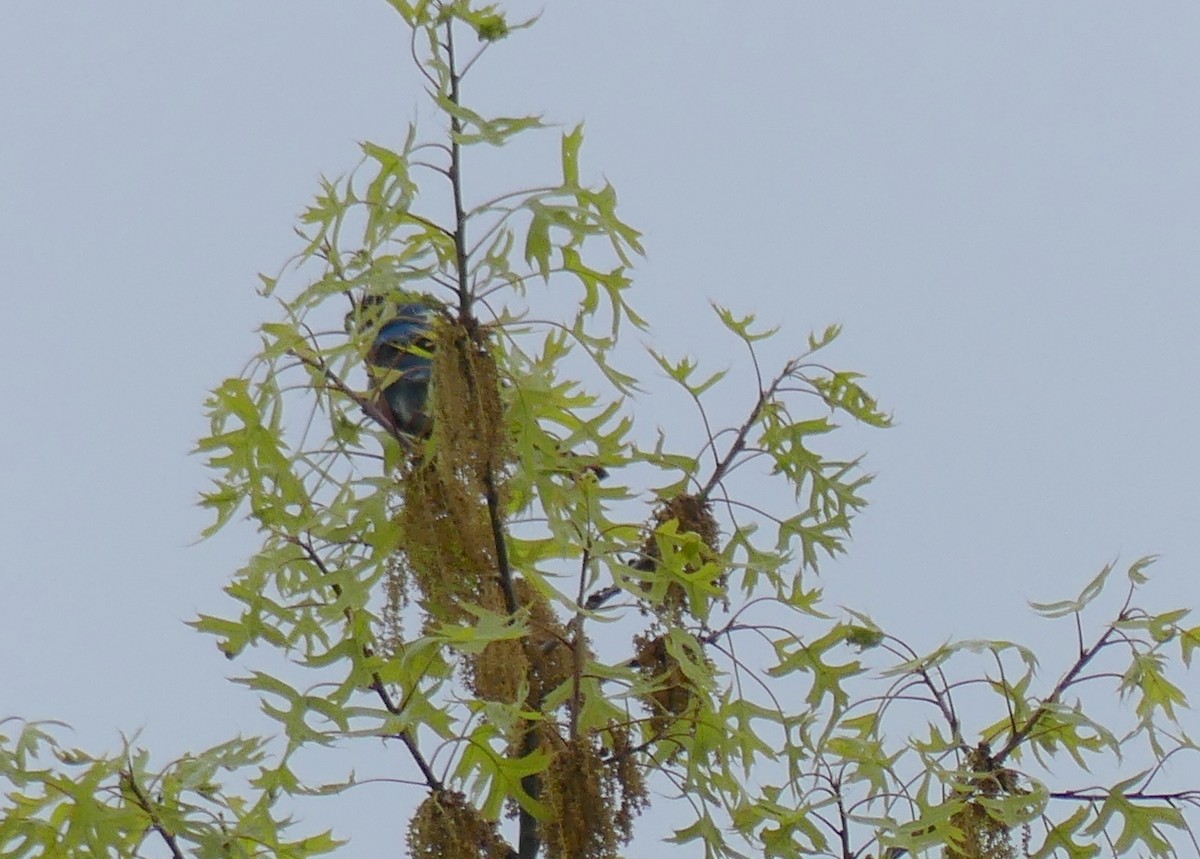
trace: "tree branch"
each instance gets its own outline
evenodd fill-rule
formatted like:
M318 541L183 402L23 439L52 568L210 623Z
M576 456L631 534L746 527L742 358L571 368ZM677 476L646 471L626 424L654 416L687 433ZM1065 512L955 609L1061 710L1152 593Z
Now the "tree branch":
M1035 729L1038 723L1060 699L1063 694L1073 683L1083 670L1108 642L1115 631L1115 626L1110 625L1099 639L1088 649L1081 654L1074 664L1056 685L1051 693L1018 730L1016 730L1005 744L991 759L998 768L1029 736ZM1120 613L1123 618L1125 609Z
M1200 790L1185 790L1172 793L1152 793L1139 791L1120 795L1125 799L1139 801L1164 802L1170 803L1177 802L1182 802L1194 805L1200 805ZM1089 789L1076 791L1072 790L1055 792L1050 792L1048 797L1055 799L1088 802L1104 802L1110 798L1110 794L1106 792L1093 792Z
M719 459L710 477L698 494L698 499L702 501L707 500L711 492L722 480L746 445L749 434L767 404L775 394L778 388L795 370L794 361L789 361L781 374L777 376L766 390L760 390L758 398L750 413L737 431L734 441L723 457Z
M403 729L392 736L401 740L409 751L429 787L435 791L440 791L445 788L421 753L410 731ZM378 672L373 672L371 689L377 693L386 709L394 715L400 715L403 711L404 707L395 703L388 692Z
M457 115L450 114L451 133L449 179L451 183L455 216L454 242L458 280L458 306L460 323L466 324L471 318L472 295L469 281L467 239L467 217L463 203L461 146L459 140L463 127ZM485 479L485 493L496 556L497 572L509 614L515 614L519 608L513 584L509 562L500 501L490 464ZM518 851L519 859L535 859L540 849L540 838L537 819L523 806L519 813L519 832ZM453 17L445 25L446 38L445 45L449 83L448 100L455 106L460 105L460 84L462 76L456 66L453 29ZM521 746L521 754L524 758L536 751L539 743L535 724L526 729ZM535 802L541 795L541 778L534 773L521 779L522 788Z
M129 768L121 772L120 777L129 788L134 797L136 805L147 814L151 822L151 828L161 836L171 853L172 859L185 859L185 855L181 849L174 833L167 829L156 812L153 804L138 784L134 777L132 764L130 760Z
M449 176L452 188L455 216L454 240L458 278L459 317L462 322L469 318L471 310L471 297L468 281L467 239L466 234L467 219L462 199L461 147L459 140L462 130L461 119L455 114L450 114L451 140ZM453 19L446 23L446 47L450 91L448 95L450 102L457 107L460 103L460 86L461 76L456 68L453 34Z
M432 790L439 791L444 787L418 748L415 739L408 730L404 729L393 735L405 744L427 784ZM403 713L404 707L395 703L388 692L380 675L376 670L371 673L372 682L369 688L376 693L389 713L398 716ZM285 540L301 549L312 564L327 578L332 574L312 545L295 536L284 535ZM373 657L374 652L369 643L364 642L359 644L364 657ZM336 597L342 597L343 589L336 582L329 585ZM351 610L347 606L343 612L349 622L351 619Z

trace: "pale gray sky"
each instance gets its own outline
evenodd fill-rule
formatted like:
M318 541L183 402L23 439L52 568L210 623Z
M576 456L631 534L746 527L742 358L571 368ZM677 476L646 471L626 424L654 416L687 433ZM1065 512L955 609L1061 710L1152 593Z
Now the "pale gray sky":
M846 450L866 450L877 479L848 557L826 568L828 591L926 648L950 636L1003 636L1057 647L1066 633L1028 615L1024 600L1070 597L1107 560L1161 552L1151 602L1200 605L1200 457L1196 443L1200 308L1200 6L1188 3L694 3L547 2L542 23L498 47L476 74L466 96L494 112L542 112L553 122L587 121L584 173L614 182L627 220L644 230L649 259L640 266L632 299L651 322L658 348L746 369L707 311L708 298L782 324L793 342L833 321L846 325L836 363L860 370L900 424L889 432L847 431ZM82 746L112 747L118 731L142 728L145 742L171 756L244 732L271 731L252 696L222 679L239 670L181 621L226 606L219 586L256 543L248 527L192 547L206 519L192 504L208 478L189 448L202 432L205 389L239 371L271 306L255 297L256 271L273 271L298 247L291 228L322 174L342 174L356 163L358 139L395 142L424 110L398 19L383 0L162 3L17 1L0 6L0 238L5 471L0 536L5 552L0 712L70 721ZM307 824L356 836L359 856L396 839L392 800L383 794L330 820L311 806ZM550 131L542 148L513 153L513 177L554 168L558 138ZM777 361L791 351L781 338L766 350ZM681 410L665 410L657 421L670 431ZM487 184L508 187L509 174L487 174Z

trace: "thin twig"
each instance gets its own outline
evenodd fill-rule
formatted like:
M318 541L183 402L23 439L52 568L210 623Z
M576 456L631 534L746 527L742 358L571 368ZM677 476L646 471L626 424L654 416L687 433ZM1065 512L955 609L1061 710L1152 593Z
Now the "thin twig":
M179 845L175 834L168 829L157 814L153 804L145 794L134 777L132 761L129 761L129 768L120 774L134 796L137 806L145 812L151 821L151 828L161 836L171 853L173 859L185 859L185 855Z

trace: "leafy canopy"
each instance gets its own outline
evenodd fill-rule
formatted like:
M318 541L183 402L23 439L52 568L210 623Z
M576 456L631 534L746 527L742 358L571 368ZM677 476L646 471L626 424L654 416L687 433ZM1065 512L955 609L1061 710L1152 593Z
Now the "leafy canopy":
M674 842L709 856L1096 856L1102 851L1171 857L1199 792L1161 786L1169 759L1195 749L1178 722L1188 703L1176 680L1200 641L1183 608L1153 614L1138 607L1149 558L1128 568L1126 595L1106 622L1094 618L1115 567L1107 567L1077 598L1033 607L1077 637L1077 657L1044 673L1032 649L1006 641L960 641L921 654L853 608L830 614L813 579L824 561L843 552L870 479L859 463L824 454L824 439L846 420L884 429L891 421L854 373L825 363L840 328L828 326L777 368L763 364L763 346L781 333L719 305L715 315L747 356L746 370L702 368L696 359L651 352L652 361L695 407L689 415L664 414L625 369L630 333L648 326L632 304L632 268L644 247L620 212L615 188L583 179L581 127L562 133L559 163L539 185L481 199L471 183L472 153L549 132L540 116L492 116L466 99L468 77L492 47L531 26L491 4L389 1L409 30L412 53L441 127L411 127L403 142L362 144L363 162L347 176L325 181L300 221L301 250L279 276L261 279L274 317L261 326L261 349L241 375L221 382L208 401L212 429L197 445L214 475L202 502L215 516L208 535L249 518L262 546L228 582L229 611L193 622L233 661L280 731L279 742L241 738L156 768L132 739L117 756L95 756L59 745L48 725L10 722L0 742L0 777L6 781L0 855L316 856L340 847L332 832L292 838L288 798L383 791L356 778L322 784L305 775L313 750L364 743L378 752L380 771L418 786L424 798L406 828L411 856L614 857L650 804L673 806ZM428 436L400 433L378 391L394 380L367 359L390 309L414 301L437 310L422 356L433 362ZM1114 692L1133 704L1127 725L1116 725L1105 705ZM538 308L569 290L575 312L551 319ZM1088 775L1103 766L1121 771L1110 785ZM675 445L672 438L700 434L699 450Z

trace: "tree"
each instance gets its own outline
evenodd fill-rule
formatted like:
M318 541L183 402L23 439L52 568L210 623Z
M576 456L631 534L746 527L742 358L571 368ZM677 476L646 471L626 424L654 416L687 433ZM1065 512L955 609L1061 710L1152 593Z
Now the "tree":
M412 51L445 127L433 133L415 127L398 147L364 143L364 164L348 178L324 183L300 228L305 244L285 275L262 283L283 313L262 327L263 349L242 376L224 381L211 397L212 433L199 444L217 477L203 501L217 516L210 533L247 513L263 535L262 547L230 581L231 615L196 620L230 659L253 661L244 682L282 728L281 750L264 739L238 739L160 767L132 744L116 757L62 748L43 725L21 724L0 746L0 768L8 782L0 840L5 855L320 855L338 847L330 833L292 839L285 818L288 797L362 790L355 780L315 785L304 776L306 754L334 742L380 744L393 771L418 780L425 798L407 829L412 856L610 856L622 848L654 789L673 792L690 820L674 838L709 855L803 855L1092 856L1102 851L1172 856L1200 792L1168 783L1167 763L1194 748L1177 721L1186 704L1172 672L1191 663L1200 628L1184 626L1186 611L1140 609L1149 559L1133 563L1111 620L1094 619L1115 567L1106 567L1076 598L1034 608L1072 624L1076 655L1042 673L1032 649L1004 641L960 641L920 654L855 610L830 618L813 579L823 559L842 551L870 478L858 463L821 454L837 415L884 429L889 421L854 373L826 367L821 355L839 334L835 326L809 338L807 351L777 368L760 366L758 345L773 332L717 307L729 335L747 346L754 394L741 414L725 404L722 372L706 374L693 361L654 354L659 367L693 400L706 442L700 451L680 451L667 436L645 443L624 399L639 383L621 369L625 333L645 325L631 305L631 262L641 251L638 233L618 216L615 190L582 180L580 128L563 135L558 175L543 185L479 200L470 186L469 155L539 132L537 117L488 117L465 98L464 80L491 48L524 27L490 5L391 2L412 31ZM399 422L382 392L404 380L401 366L378 358L379 337L400 306L432 307L429 332L404 347L430 367L429 432ZM542 320L531 284L578 293L574 317ZM1103 708L1114 690L1134 704L1126 724ZM1078 769L1116 767L1103 786ZM773 503L768 486L789 490Z

